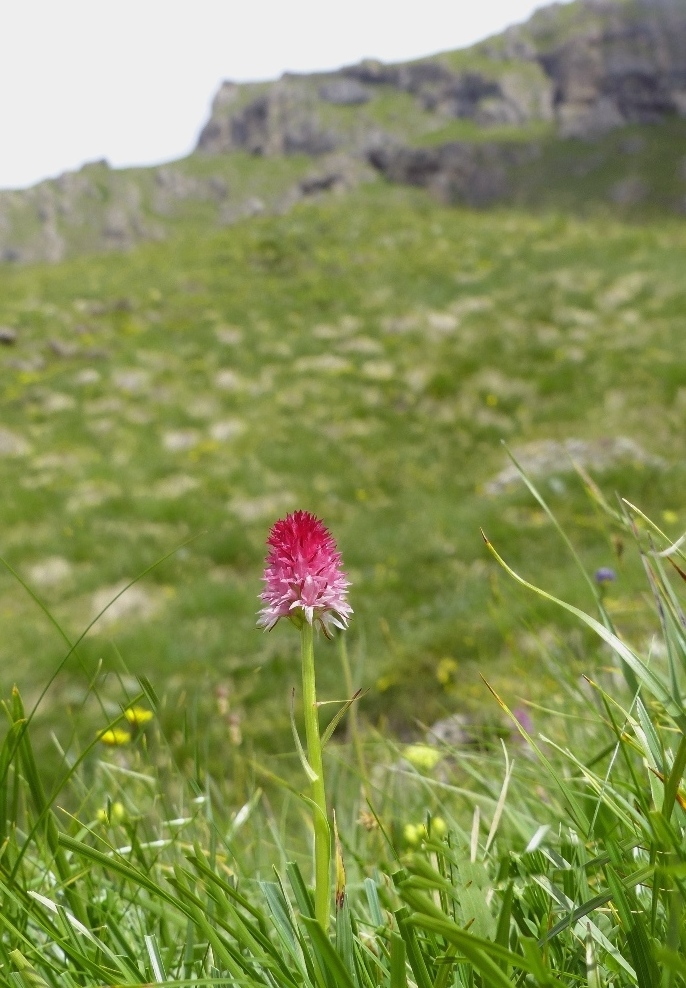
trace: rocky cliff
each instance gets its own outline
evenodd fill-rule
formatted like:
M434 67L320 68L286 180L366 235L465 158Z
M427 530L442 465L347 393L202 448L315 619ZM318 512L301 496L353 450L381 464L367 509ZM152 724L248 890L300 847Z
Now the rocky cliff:
M57 260L76 251L126 248L141 240L168 236L178 223L221 224L266 210L285 209L304 196L341 191L379 172L394 181L426 186L443 199L481 206L497 201L546 205L563 183L576 182L584 201L598 197L613 208L632 208L648 202L671 211L685 209L686 131L678 121L686 116L686 0L577 0L540 9L529 21L469 49L444 53L399 66L370 61L325 74L287 75L275 82L241 85L226 81L219 90L193 156L165 167L114 172L101 162L22 192L0 192L0 258L9 261ZM666 147L674 162L656 178L657 149ZM613 135L628 127L641 130L618 142ZM658 135L657 123L672 128L670 141ZM608 172L594 187L587 176Z
M570 4L554 4L535 13L529 22L465 51L445 53L409 64L395 65L367 62L322 76L286 76L272 85L240 86L226 81L214 100L211 117L200 134L198 150L214 153L243 149L255 154L324 154L338 148L373 146L404 129L383 118L383 109L373 107L394 93L410 95L424 119L407 121L404 128L429 134L451 120L468 120L485 129L504 126L525 127L535 122L554 122L560 136L590 137L622 125L657 123L672 115L686 115L686 3L682 0L579 0ZM356 107L359 112L337 117L331 107Z
M433 134L451 120L471 120L479 127L516 126L553 121L553 85L537 63L495 60L483 70L451 68L451 54L407 65L387 66L371 61L322 76L286 76L273 85L240 86L230 82L223 83L214 101L211 117L200 134L197 150L211 154L243 150L260 155L304 153L315 156L338 150L365 151L389 142Z
M686 4L681 0L584 0L565 9L558 5L539 11L525 27L511 29L491 47L494 55L500 50L507 57L517 56L537 60L554 86L553 103L560 134L585 137L631 123L657 124L670 115L686 115Z

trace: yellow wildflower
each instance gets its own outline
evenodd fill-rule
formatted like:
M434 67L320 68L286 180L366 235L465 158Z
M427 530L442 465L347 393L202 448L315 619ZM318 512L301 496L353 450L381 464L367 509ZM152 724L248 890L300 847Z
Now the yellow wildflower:
M105 744L111 746L118 746L127 744L131 739L130 734L124 729L115 727L103 731L99 736L99 740Z
M154 716L153 712L140 706L136 705L128 708L124 711L124 715L129 723L131 725L138 728L149 722Z
M436 670L436 677L441 685L446 686L450 684L455 674L458 670L458 663L451 657L446 657L439 660Z

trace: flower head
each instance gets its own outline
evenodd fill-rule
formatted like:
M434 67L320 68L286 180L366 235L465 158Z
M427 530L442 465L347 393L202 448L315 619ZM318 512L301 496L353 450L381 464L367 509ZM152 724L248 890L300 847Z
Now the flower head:
M608 567L600 567L595 574L595 580L600 585L612 582L617 578L614 570Z
M518 707L513 710L514 718L527 734L531 735L534 731L534 725L533 720L526 708L522 707Z
M139 728L143 726L151 720L154 715L152 711L137 705L125 709L124 714L125 718L132 727Z
M103 743L109 746L118 746L126 744L130 742L131 736L127 730L115 727L104 730L98 735L98 739Z
M341 569L341 557L333 538L323 522L309 512L297 511L274 523L267 541L269 549L264 576L266 586L260 597L265 605L259 613L258 625L270 631L281 617L289 617L298 624L304 620L311 624L317 619L327 636L331 635L332 626L345 629L352 611L347 601L347 590L349 583Z

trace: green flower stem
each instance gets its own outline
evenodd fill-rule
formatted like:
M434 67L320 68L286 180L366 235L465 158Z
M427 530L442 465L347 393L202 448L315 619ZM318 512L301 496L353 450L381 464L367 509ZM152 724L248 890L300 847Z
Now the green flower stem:
M313 813L315 860L315 916L325 932L328 928L330 909L330 864L331 858L330 831L328 822L323 767L322 748L319 730L318 711L316 696L313 636L313 626L304 620L301 629L301 649L303 684L303 698L308 761L317 778L312 784L311 795L316 807Z

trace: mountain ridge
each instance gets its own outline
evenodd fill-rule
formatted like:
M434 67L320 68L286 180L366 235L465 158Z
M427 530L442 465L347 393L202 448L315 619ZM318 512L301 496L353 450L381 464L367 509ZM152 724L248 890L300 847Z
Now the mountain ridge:
M679 213L685 209L686 189L681 190L681 159L686 160L686 139L681 122L686 116L686 6L678 0L579 0L541 8L526 22L470 47L393 65L369 60L331 72L284 76L272 82L239 84L227 81L220 86L194 152L187 158L156 167L115 171L100 161L25 190L0 192L0 259L9 262L57 261L74 253L129 248L140 241L168 238L179 224L220 226L262 212L281 212L306 197L343 191L380 173L392 181L425 186L442 200L481 207L500 202L530 206L553 205L566 182L606 168L608 159L619 162L595 192L589 182L579 184L579 203L600 201L606 209L640 212L643 207ZM613 134L631 127L647 132L636 135L632 164L627 169ZM667 144L672 174L656 185L645 171ZM657 132L672 127L669 138Z

